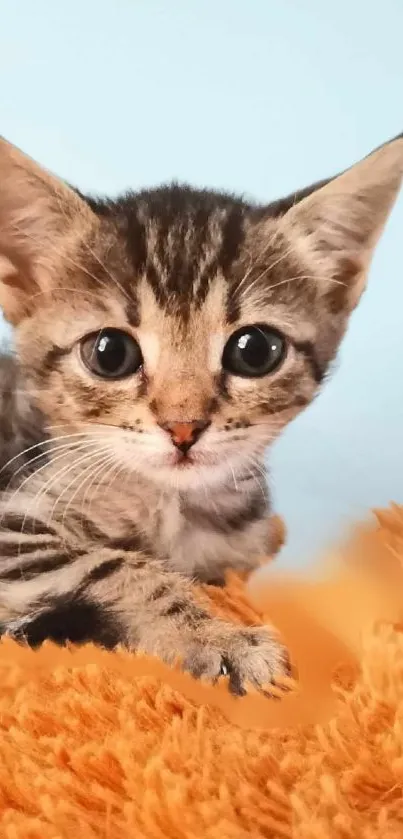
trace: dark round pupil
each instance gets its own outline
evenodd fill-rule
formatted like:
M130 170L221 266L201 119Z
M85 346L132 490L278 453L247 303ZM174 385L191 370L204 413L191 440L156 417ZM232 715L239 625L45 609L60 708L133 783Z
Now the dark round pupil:
M257 369L267 361L267 357L270 351L270 344L265 336L261 332L255 331L257 332L246 333L238 338L238 348L243 361L248 367Z
M125 342L121 336L104 334L98 340L96 348L98 362L101 368L107 372L113 373L120 369L124 363L126 356L126 349Z
M274 335L266 334L256 329L254 331L240 335L237 341L238 351L244 364L252 370L257 370L261 368L271 361L274 363L281 352L281 341Z

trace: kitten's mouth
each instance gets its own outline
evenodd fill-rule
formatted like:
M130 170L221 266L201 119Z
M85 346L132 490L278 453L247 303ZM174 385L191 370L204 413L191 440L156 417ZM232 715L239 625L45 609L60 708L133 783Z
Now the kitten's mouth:
M172 465L176 468L184 469L194 464L194 460L191 455L188 453L185 454L178 451L173 457Z
M183 471L189 470L192 468L204 466L211 466L216 465L218 461L216 457L212 456L211 454L206 457L204 453L193 451L186 453L178 451L173 452L169 455L167 465L173 469Z

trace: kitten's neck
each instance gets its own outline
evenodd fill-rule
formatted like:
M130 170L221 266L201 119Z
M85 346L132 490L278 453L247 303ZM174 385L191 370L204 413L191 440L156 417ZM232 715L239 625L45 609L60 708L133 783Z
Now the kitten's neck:
M153 552L166 558L172 568L188 575L209 581L223 580L224 572L229 568L246 571L255 567L257 558L271 553L269 518L270 507L268 487L260 471L256 469L235 480L233 478L223 485L207 486L201 483L186 492L169 490L162 494L160 487L150 486L140 494L143 501L146 491L150 493L150 505L153 510L150 535L153 543ZM138 493L140 488L135 486L134 491Z
M270 553L269 498L267 485L260 475L251 474L238 482L229 482L227 486L218 487L209 492L202 487L186 494L179 494L179 504L176 536L171 542L170 558L175 568L183 573L189 574L206 581L218 581L224 578L225 571L230 568L241 571L249 571L255 567L257 560ZM168 532L164 531L161 546L166 543Z

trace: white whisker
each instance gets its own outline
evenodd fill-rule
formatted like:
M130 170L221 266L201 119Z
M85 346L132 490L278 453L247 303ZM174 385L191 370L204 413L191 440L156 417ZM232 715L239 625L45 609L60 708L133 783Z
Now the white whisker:
M108 482L108 486L104 483L113 471L117 474L122 471L126 471L125 466L121 463L116 463L116 458L114 454L109 458L107 458L103 461L101 470L96 470L93 478L86 490L82 502L81 509L84 515L84 510L87 505L89 493L93 490L92 496L88 505L89 515L91 515L91 504L98 490L99 490L100 474L102 478L102 494L106 494L110 488L112 482ZM105 468L105 472L101 471Z
M5 498L5 508L1 517L0 518L0 526L1 526L5 516L17 495L27 486L27 484L35 478L45 470L52 466L61 459L65 459L69 447L60 454L59 454L49 462L48 461L26 477L18 486L9 498ZM94 441L85 441L87 442L81 443L77 446L72 447L73 452L76 454L87 448L91 448L97 445Z
M63 497L74 487L75 483L79 480L78 486L69 498L64 508L61 520L62 529L64 527L68 511L71 507L74 500L85 485L88 478L93 478L94 469L97 473L100 457L104 463L104 455L107 460L114 459L114 455L111 454L110 448L102 448L98 451L94 452L88 465L77 475L69 483L60 493L57 497L53 505L48 521L48 526L53 519L55 512ZM94 464L92 457L97 458Z
M0 475L14 462L19 458L24 456L33 451L39 447L50 446L60 440L64 440L81 437L89 437L88 431L58 436L49 439L45 439L23 450L8 460L0 470ZM26 468L38 458L36 458L27 460L14 474L12 480L16 477L22 469ZM41 453L40 458L56 450L53 448L47 448L46 452ZM70 443L65 446L75 445Z
M101 453L103 454L106 448L100 450L97 446L94 451L86 451L85 454L77 458L71 463L66 466L60 468L55 474L51 475L42 487L38 491L32 500L29 509L32 509L34 502L36 502L36 506L42 498L48 495L49 491L53 486L57 485L60 480L68 475L71 471L79 466L87 460L96 457ZM64 453L53 460L52 465L58 460L65 457ZM76 453L81 453L84 448L84 446L77 448ZM53 507L52 509L51 517L52 519ZM22 531L24 528L23 524Z
M238 492L238 485L236 479L235 472L232 466L231 467L231 471L233 478L234 487L236 492Z

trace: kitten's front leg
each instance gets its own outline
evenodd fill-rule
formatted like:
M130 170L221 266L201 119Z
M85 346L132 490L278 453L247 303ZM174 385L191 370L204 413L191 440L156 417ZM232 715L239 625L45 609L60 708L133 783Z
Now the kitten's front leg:
M43 575L44 593L37 597L32 619L16 623L17 632L10 632L32 644L38 644L48 638L60 643L64 641L82 642L89 641L111 647L121 644L131 649L158 656L169 664L180 658L184 668L196 677L214 681L223 673L228 673L231 692L242 695L248 682L259 688L266 686L278 676L288 672L287 653L273 632L264 627L248 628L236 626L209 615L208 607L196 599L190 582L178 573L168 571L163 562L150 559L141 554L109 549L102 550L74 559L69 569L65 566L54 577L54 594L49 584L49 576ZM75 586L68 590L68 576L75 581ZM41 586L37 583L37 595Z
M263 627L241 628L211 616L208 612L208 606L198 602L188 580L177 573L168 571L163 563L134 554L120 556L121 563L118 567L119 556L115 554L104 560L97 573L102 578L102 566L112 569L107 578L95 580L88 590L88 595L116 617L120 627L122 642L130 648L159 656L167 663L172 663L179 657L183 663L183 668L195 676L215 681L220 674L228 673L231 692L242 694L248 681L260 689L289 670L287 653L273 631Z

